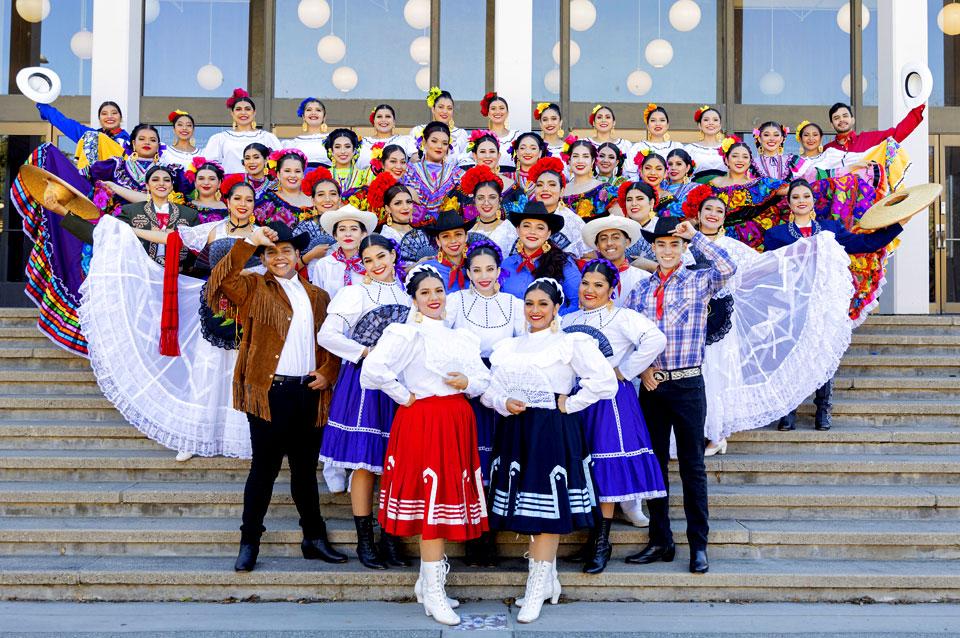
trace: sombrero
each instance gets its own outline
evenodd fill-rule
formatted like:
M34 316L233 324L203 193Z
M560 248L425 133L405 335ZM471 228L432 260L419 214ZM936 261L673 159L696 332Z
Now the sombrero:
M366 211L362 211L353 206L348 204L335 211L330 211L325 213L320 216L320 225L326 233L332 236L334 227L339 221L348 220L356 221L362 225L368 234L373 233L376 228L377 222L377 217L374 213Z
M53 102L59 97L61 90L61 81L57 73L50 69L37 66L24 68L17 73L16 80L17 87L24 96L37 103L48 104Z
M42 205L45 200L45 192L49 184L53 186L56 192L58 202L70 212L84 219L98 219L101 215L101 211L86 196L64 180L52 173L34 165L23 165L19 171L19 178L30 195Z
M910 187L891 193L873 205L859 220L859 227L869 230L884 228L893 224L907 219L918 212L928 207L942 193L942 185L933 183L927 183Z
M581 236L585 244L592 250L596 250L596 237L600 232L608 230L620 230L628 240L628 247L636 243L641 236L642 227L639 223L629 218L618 215L605 214L604 216L593 219L582 227Z

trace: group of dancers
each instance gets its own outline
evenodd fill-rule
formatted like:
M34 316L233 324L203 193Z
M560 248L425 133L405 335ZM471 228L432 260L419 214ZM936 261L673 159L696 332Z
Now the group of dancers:
M907 163L898 145L922 119L922 106L889 131L856 133L851 106L839 104L829 110L836 137L825 145L821 126L804 121L795 132L804 152L785 154L786 127L770 121L754 130L755 148L723 132L720 111L705 105L693 115L703 140L685 146L669 139L669 113L653 103L644 111L645 139L634 144L616 135L613 109L598 104L589 115L592 138L565 137L558 105L537 104L539 132L511 130L507 100L491 92L480 103L490 127L469 132L454 126L454 99L436 87L427 96L431 121L400 135L392 106L379 103L368 115L375 134L362 138L348 128L327 129L324 103L309 97L298 107L304 134L285 141L257 127L254 100L238 88L227 102L234 126L213 136L202 151L193 143L194 118L180 109L169 114L177 142L164 148L156 126L140 124L127 134L116 103L100 106L100 128L86 127L41 104L41 115L79 143L73 162L50 144L36 148L12 186L12 197L34 245L27 267L27 294L41 307L40 328L58 344L88 358L103 392L130 423L186 460L195 455L251 458L236 570L253 570L275 479L286 455L303 535L303 557L337 563L348 559L329 544L318 500L318 465L331 491L349 490L360 562L370 570L410 565L400 538L419 537L421 564L415 591L427 614L446 624L458 624L457 601L446 596L445 541L465 542L468 565L496 564L496 530L530 535L529 573L518 619L528 623L561 594L556 562L560 536L588 528L588 541L571 558L593 575L604 571L611 556L610 531L618 502L628 521L650 528L650 543L626 561L639 564L675 559L669 516L667 469L672 454L679 464L692 573L709 570L706 456L725 452L730 434L772 423L793 430L797 405L816 391L815 428L829 430L832 380L854 328L877 303L886 259L903 227L897 220L872 233L857 227L869 207L899 186Z

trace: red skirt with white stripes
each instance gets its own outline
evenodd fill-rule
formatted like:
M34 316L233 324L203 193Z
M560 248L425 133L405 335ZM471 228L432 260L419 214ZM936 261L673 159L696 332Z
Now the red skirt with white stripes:
M417 399L412 406L398 408L391 428L381 481L378 521L385 532L399 536L422 535L423 540L442 539L463 541L476 538L489 529L478 455L474 412L462 394L448 396Z

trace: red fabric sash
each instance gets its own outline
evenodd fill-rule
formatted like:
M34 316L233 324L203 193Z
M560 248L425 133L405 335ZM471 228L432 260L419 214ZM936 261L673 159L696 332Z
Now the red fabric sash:
M178 293L179 257L183 246L182 239L178 232L175 230L167 236L165 255L161 321L159 351L164 356L180 356L180 351L178 339L179 326Z

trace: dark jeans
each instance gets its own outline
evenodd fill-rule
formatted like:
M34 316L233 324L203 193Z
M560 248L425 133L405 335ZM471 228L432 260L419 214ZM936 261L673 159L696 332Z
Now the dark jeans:
M834 385L834 381L831 377L829 381L815 391L814 399L814 403L817 409L815 416L815 425L823 425L830 426L832 418L832 397ZM780 419L779 423L788 426L796 426L797 410L796 408L788 414Z
M687 522L687 536L691 551L706 549L709 529L708 520L707 485L704 458L704 427L706 412L706 400L702 376L685 379L661 382L655 391L640 390L639 399L650 435L653 449L663 473L664 483L669 491L668 470L670 438L671 428L675 434L680 475L682 481L684 509ZM649 530L651 543L660 545L671 544L673 540L669 517L669 497L648 500L650 523Z
M295 380L283 383L274 382L269 392L269 401L272 420L266 421L248 413L252 450L252 460L245 488L241 532L241 542L257 543L265 530L263 522L271 500L274 483L281 468L283 457L287 456L291 476L290 483L291 493L300 517L299 523L307 540L322 536L324 525L319 506L317 471L321 434L316 422L320 394Z

